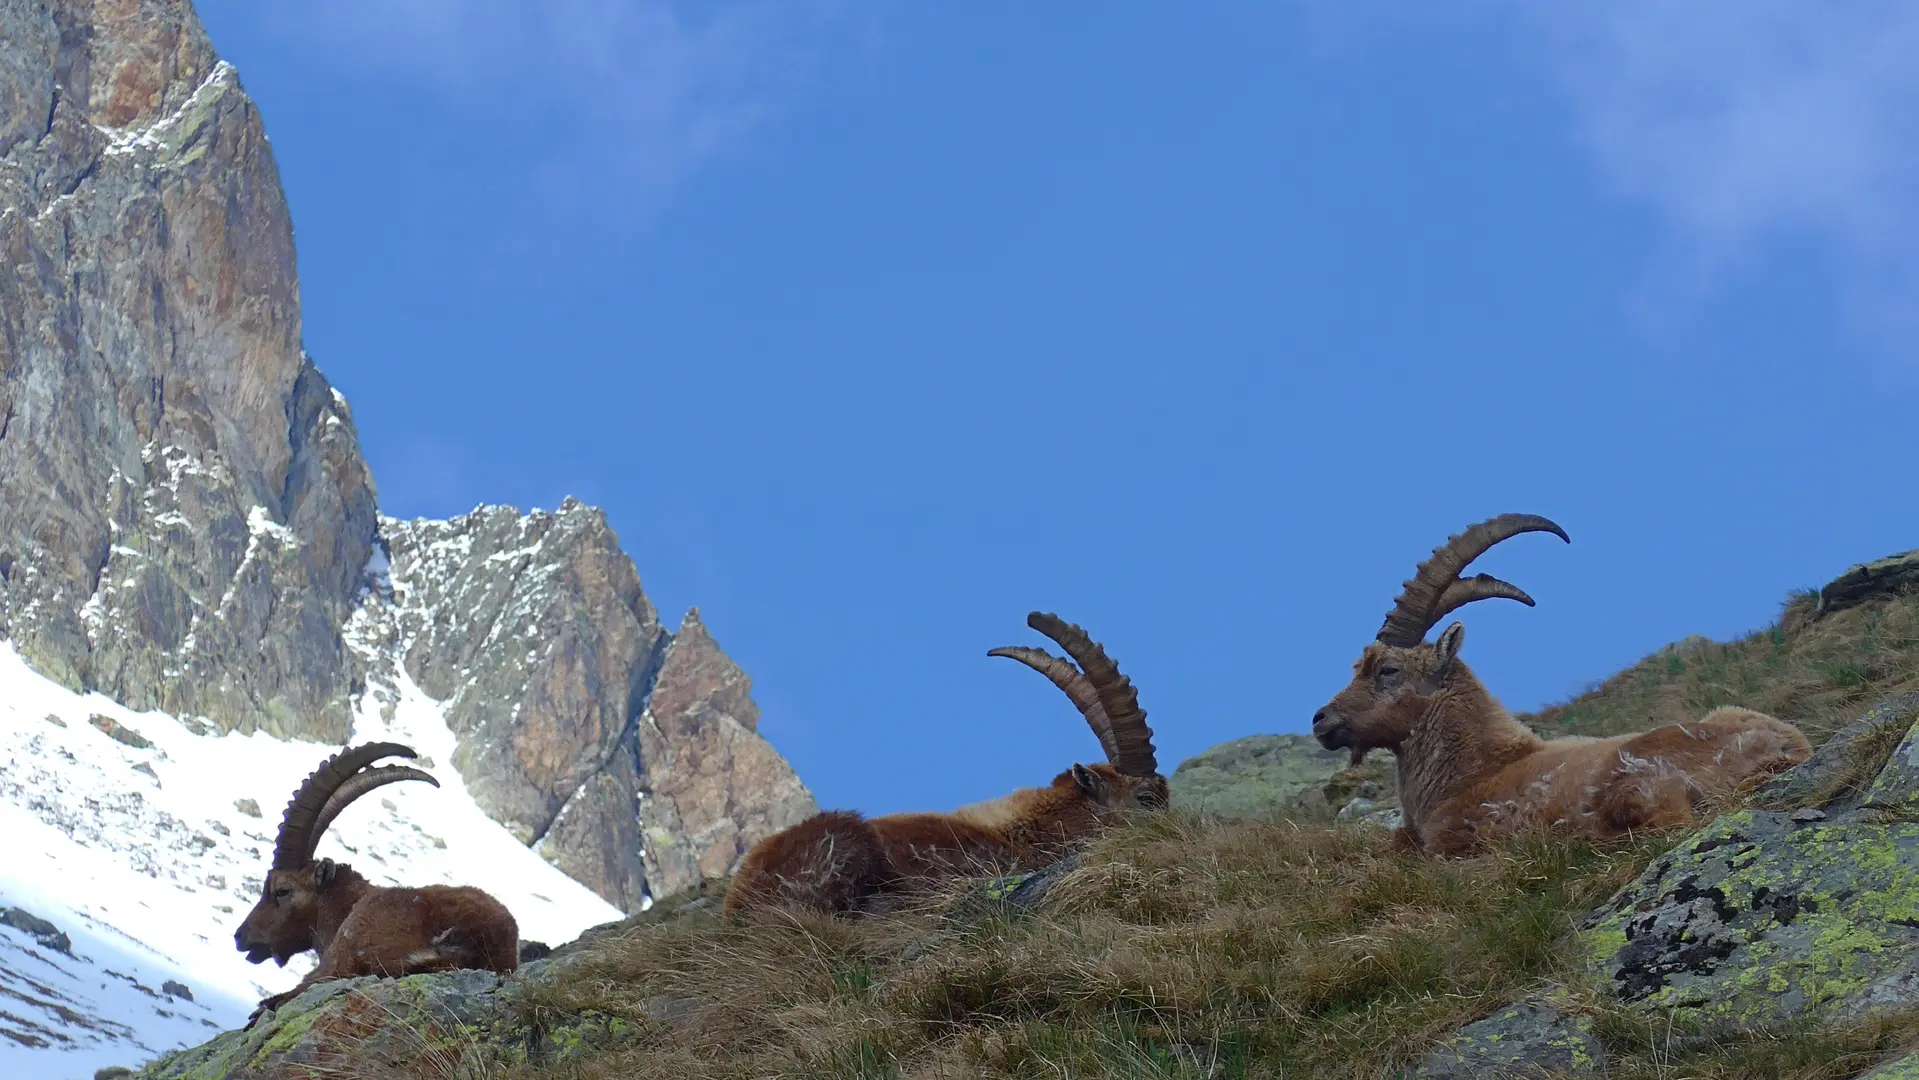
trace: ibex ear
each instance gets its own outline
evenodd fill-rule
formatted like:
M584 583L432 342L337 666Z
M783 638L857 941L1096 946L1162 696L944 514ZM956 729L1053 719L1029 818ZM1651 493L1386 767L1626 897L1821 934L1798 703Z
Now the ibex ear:
M1463 642L1464 628L1462 623L1455 621L1441 633L1435 644L1438 658L1433 675L1435 680L1443 679L1448 675Z
M316 865L316 881L319 889L327 889L335 880L341 867L329 858L321 858Z
M1071 769L1074 780L1081 791L1091 797L1097 797L1103 792L1103 779L1095 772L1076 762Z

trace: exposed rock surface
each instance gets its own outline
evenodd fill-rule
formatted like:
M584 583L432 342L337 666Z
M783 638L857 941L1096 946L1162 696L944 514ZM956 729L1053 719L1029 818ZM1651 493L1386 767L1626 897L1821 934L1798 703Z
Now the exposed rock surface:
M693 611L676 634L666 632L602 511L568 499L557 512L519 513L507 507L483 507L452 521L383 521L398 647L409 675L442 702L461 746L454 762L482 807L572 876L625 910L731 872L750 844L815 812L818 805L787 763L755 730L758 718L747 676L724 654Z
M0 0L0 632L41 671L75 689L94 689L136 709L160 708L193 725L344 743L371 664L399 663L444 709L459 741L455 764L486 811L571 874L623 908L730 867L754 839L813 811L811 795L758 733L747 681L693 616L678 641L664 630L602 513L570 500L555 514L487 507L447 522L382 519L347 404L303 352L293 229L260 115L184 0Z
M1661 1010L1710 1030L1817 1016L1835 1020L1919 1004L1919 729L1912 729L1917 703L1907 696L1870 711L1853 727L1868 731L1893 722L1909 730L1865 789L1831 802L1788 810L1744 810L1713 822L1662 858L1591 919L1581 938L1593 970L1622 1002ZM1824 755L1828 759L1848 754L1843 744ZM1821 772L1816 755L1808 772Z
M616 756L647 691L664 637L654 609L641 590L638 575L600 512L570 500L556 512L519 513L508 507L483 507L451 521L382 521L407 670L427 693L446 703L445 713L461 743L455 762L481 806L530 844L545 835L567 801Z
M330 981L313 987L252 1028L228 1032L200 1046L165 1055L133 1075L151 1080L308 1080L317 1075L359 1076L416 1075L410 1068L429 1053L452 1074L484 1052L484 1070L506 1065L561 1066L587 1049L605 1046L634 1031L632 1024L614 1017L537 1015L525 1000L529 987L538 986L552 961L531 962L513 976L470 970L392 979L372 977Z
M1466 1027L1422 1058L1411 1074L1417 1080L1567 1080L1603 1075L1605 1049L1593 1035L1590 1017L1569 1017L1539 1003L1519 1003Z
M0 0L0 450L0 614L5 633L41 670L73 687L95 688L131 706L207 716L224 728L342 740L349 729L351 680L339 637L374 536L373 489L346 406L302 351L292 229L259 114L185 2Z
M1904 593L1919 587L1919 551L1908 551L1852 567L1819 590L1814 611L1821 616L1834 613L1857 605L1875 597Z
M1670 1026L1678 1043L1809 1020L1844 1021L1919 1008L1919 726L1919 695L1905 694L1882 701L1819 747L1811 759L1760 788L1750 808L1726 815L1689 837L1588 917L1577 937L1587 975L1608 1002ZM1560 1012L1544 1001L1527 1001L1463 1029L1419 1065L1418 1077L1525 1076L1527 1066L1549 1066L1545 1075L1603 1075L1605 1060L1585 1018ZM1905 1059L1868 1075L1881 1078L1919 1075L1919 1059Z
M722 652L694 610L689 612L669 647L637 730L643 792L641 819L645 830L646 874L657 896L689 890L701 880L729 875L754 842L816 813L819 806L786 761L757 733L758 710L749 695L751 679Z
M1919 1052L1900 1057L1862 1076L1858 1080L1919 1080Z
M1358 767L1350 767L1348 751L1323 749L1310 735L1281 735L1254 735L1220 744L1180 762L1170 779L1173 800L1182 807L1235 818L1261 818L1280 812L1339 812L1356 800L1367 799L1367 809L1385 812L1396 807L1392 755L1376 752Z

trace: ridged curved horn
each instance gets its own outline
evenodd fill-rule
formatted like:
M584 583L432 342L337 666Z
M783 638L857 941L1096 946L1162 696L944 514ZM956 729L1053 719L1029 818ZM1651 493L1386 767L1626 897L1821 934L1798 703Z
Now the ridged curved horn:
M1526 532L1550 532L1569 543L1570 538L1558 524L1542 516L1526 514L1503 514L1474 525L1448 539L1417 567L1414 576L1405 582L1376 639L1387 645L1406 647L1417 645L1442 615L1466 603L1486 598L1510 598L1531 604L1531 598L1516 587L1485 575L1460 582L1459 575L1467 565L1498 543Z
M308 855L309 860L331 823L352 802L376 788L392 783L411 780L423 781L436 787L440 786L436 778L421 770L406 766L395 765L364 769L348 778L330 797L319 815L310 835Z
M314 827L326 810L332 797L353 776L372 762L390 756L418 757L417 753L409 747L395 743L370 743L341 750L324 761L305 780L287 805L276 841L273 862L273 869L296 869L309 863L319 835Z
M1465 604L1485 599L1500 598L1514 600L1529 606L1536 606L1535 601L1519 587L1484 573L1456 581L1446 587L1428 621L1435 625L1449 613Z
M1028 614L1028 625L1056 642L1076 661L1098 696L1113 737L1113 748L1109 753L1109 762L1122 774L1141 777L1158 775L1151 728L1145 722L1146 713L1139 704L1136 689L1099 644L1091 639L1081 627L1064 621L1054 614L1035 611Z
M1066 659L1055 656L1042 649L1025 646L1007 646L989 650L987 655L1014 659L1043 674L1070 697L1099 740L1109 762L1116 759L1119 747L1097 691L1081 671Z

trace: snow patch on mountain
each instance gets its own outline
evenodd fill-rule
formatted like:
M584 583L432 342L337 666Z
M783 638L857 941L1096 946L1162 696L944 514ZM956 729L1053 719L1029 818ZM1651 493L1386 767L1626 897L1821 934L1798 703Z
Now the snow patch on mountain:
M9 644L0 644L0 823L7 857L0 861L0 1075L27 1080L88 1076L102 1064L135 1065L162 1051L194 1044L242 1022L260 997L292 987L315 963L307 953L281 967L249 965L235 948L232 934L256 898L270 860L280 812L302 779L339 747L256 734L220 733L200 720L127 709L99 694L77 694L37 674ZM491 892L512 910L524 938L557 944L623 914L518 841L475 806L450 759L456 744L438 703L415 686L400 664L375 663L357 703L352 741L397 741L413 747L441 787L411 783L380 788L343 813L320 843L318 854L346 862L378 885L473 884ZM375 588L347 628L348 644L370 661L392 653L391 608ZM5 921L10 907L67 936L71 956Z

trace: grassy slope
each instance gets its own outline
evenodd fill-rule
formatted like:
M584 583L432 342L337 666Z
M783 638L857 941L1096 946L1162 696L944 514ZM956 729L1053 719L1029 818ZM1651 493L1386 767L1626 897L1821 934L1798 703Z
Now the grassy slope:
M1598 846L1522 843L1469 860L1444 862L1389 854L1383 831L1287 821L1226 821L1177 810L1111 832L1059 883L1043 911L953 926L932 910L855 923L785 919L725 928L707 911L593 941L585 976L541 991L540 1009L603 1011L634 1020L643 1034L635 1046L589 1059L558 1074L586 1080L658 1077L1374 1077L1417 1056L1437 1037L1526 992L1553 986L1596 1015L1625 1077L1849 1078L1919 1035L1919 1021L1900 1019L1847 1028L1751 1033L1746 1042L1675 1054L1667 1034L1611 1012L1568 977L1567 935L1584 912L1677 838L1657 837ZM1568 703L1527 718L1543 729L1605 734L1685 718L1721 703L1744 703L1801 723L1818 742L1873 698L1919 685L1919 599L1883 600L1813 623L1798 597L1777 626L1729 644L1694 642L1658 654ZM470 1062L432 1075L518 1077Z
M1521 718L1543 731L1598 735L1626 732L1693 718L1718 705L1737 704L1767 712L1799 725L1817 743L1855 715L1862 707L1892 692L1919 689L1919 598L1880 599L1815 621L1811 617L1812 593L1792 596L1776 624L1732 642L1716 643L1697 638L1671 646L1566 703Z

